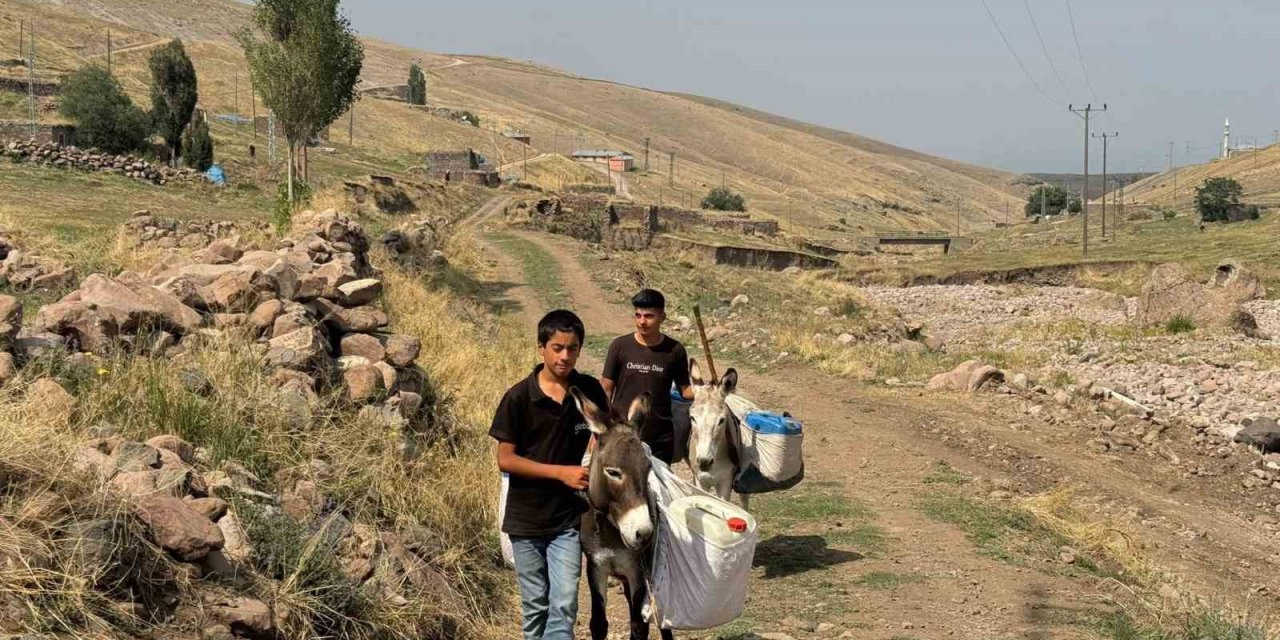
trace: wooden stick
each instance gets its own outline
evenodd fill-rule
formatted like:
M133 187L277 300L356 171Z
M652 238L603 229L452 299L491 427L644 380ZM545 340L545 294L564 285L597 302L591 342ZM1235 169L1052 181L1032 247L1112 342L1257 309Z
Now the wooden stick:
M710 382L714 384L718 379L711 351L702 320L700 310L700 305L696 304L693 307L695 319L708 369L710 374Z

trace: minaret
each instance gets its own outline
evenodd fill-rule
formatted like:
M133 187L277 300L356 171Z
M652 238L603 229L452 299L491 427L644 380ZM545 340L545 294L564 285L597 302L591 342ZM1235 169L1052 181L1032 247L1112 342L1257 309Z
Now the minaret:
M1229 157L1230 149L1229 119L1229 118L1224 121L1224 131L1221 155L1221 159L1226 159Z

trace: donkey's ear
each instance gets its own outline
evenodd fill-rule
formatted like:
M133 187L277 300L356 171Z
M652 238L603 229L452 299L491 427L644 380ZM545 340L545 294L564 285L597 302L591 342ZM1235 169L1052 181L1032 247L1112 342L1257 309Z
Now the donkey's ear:
M569 391L575 402L580 412L584 417L589 430L598 435L602 435L608 430L608 424L599 407L589 399L576 387L571 387Z
M635 398L629 407L627 420L633 427L638 429L642 427L650 412L652 397L650 393L646 391Z
M704 386L704 381L700 369L697 363L696 359L690 358L689 364L690 380L694 386Z
M736 389L738 379L738 375L735 368L729 368L723 376L720 382L722 393L726 395L733 393Z

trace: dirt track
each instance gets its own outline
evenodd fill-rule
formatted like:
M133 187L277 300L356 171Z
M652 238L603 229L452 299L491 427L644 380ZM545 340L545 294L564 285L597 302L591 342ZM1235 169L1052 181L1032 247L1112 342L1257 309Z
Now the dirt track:
M1265 585L1274 594L1280 584L1273 578L1276 544L1258 525L1241 518L1241 499L1226 488L1200 490L1172 473L1162 458L1100 456L1084 449L1084 438L1065 425L1049 426L1022 415L1021 401L1009 396L966 397L871 387L826 376L806 367L742 376L742 391L765 406L786 408L806 421L806 480L799 488L762 504L762 538L747 616L731 628L680 637L738 637L734 633L784 632L794 637L918 638L1096 638L1081 623L1111 611L1102 602L1108 583L1051 557L1012 562L977 543L958 526L926 516L923 506L940 494L936 465L940 460L973 479L961 490L984 499L991 490L1029 495L1069 486L1081 501L1102 505L1104 514L1128 526L1134 549L1177 576L1180 589L1240 603L1249 589ZM576 310L592 332L628 332L630 309L612 302L621 296L599 290L577 258L583 247L567 239L533 233L519 233L554 255ZM829 493L857 508L829 517L769 522L768 513L786 513L786 502L809 504ZM521 274L508 256L499 264L505 278L518 282ZM882 529L884 542L849 530L858 526ZM1272 609L1274 601L1264 595L1254 608ZM615 630L624 618L613 616Z

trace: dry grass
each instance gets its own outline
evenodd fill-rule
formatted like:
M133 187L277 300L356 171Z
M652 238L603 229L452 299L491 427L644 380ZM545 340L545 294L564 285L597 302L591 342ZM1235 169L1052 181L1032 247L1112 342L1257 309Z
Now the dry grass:
M79 362L56 356L29 363L20 379L0 389L0 593L0 620L23 620L19 629L104 636L136 634L153 623L121 614L118 602L132 592L136 598L175 594L185 603L191 586L176 578L175 566L151 545L120 502L70 468L71 451L95 427L138 440L172 432L204 448L210 468L234 462L260 475L268 490L281 490L316 458L330 462L335 473L316 481L352 520L395 531L425 548L433 570L448 586L420 591L404 586L409 605L395 606L344 581L333 562L334 550L321 529L279 520L246 527L252 540L274 540L293 555L279 575L258 574L249 590L292 611L282 631L288 636L498 638L506 629L494 617L511 609L513 585L496 560L495 514L497 478L486 433L491 411L507 384L525 374L524 340L489 317L483 307L388 266L386 305L398 330L420 336L433 416L429 429L408 433L375 417L359 417L331 394L303 408L289 401L272 385L257 348L243 337L187 338L188 350L180 359L154 359L124 355ZM21 394L34 378L55 377L79 399L69 421ZM103 521L113 532L108 550L90 559L67 548L88 543L69 534L88 521ZM199 392L188 385L190 377L208 382Z

